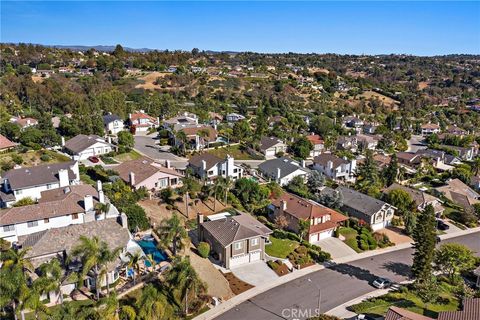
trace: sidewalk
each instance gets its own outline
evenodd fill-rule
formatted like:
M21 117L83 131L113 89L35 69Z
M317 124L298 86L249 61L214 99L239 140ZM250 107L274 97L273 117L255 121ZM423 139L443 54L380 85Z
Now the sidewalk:
M236 306L253 297L269 290L273 288L314 272L325 269L325 266L317 264L304 269L295 271L279 278L277 280L265 285L256 287L242 293L194 318L194 320L208 320L213 319L218 316ZM369 251L332 260L332 262L337 263L337 264L350 262L382 254L409 248L413 245L410 243L403 243L399 245L377 250ZM441 235L441 240L444 240L456 237L475 233L480 231L480 227L469 229L454 233ZM361 299L357 302L350 301L345 304L332 310L336 310L339 307L338 312L342 312L341 306L346 311L346 306L362 301L366 297L372 297L372 292L362 297L360 297L354 300Z

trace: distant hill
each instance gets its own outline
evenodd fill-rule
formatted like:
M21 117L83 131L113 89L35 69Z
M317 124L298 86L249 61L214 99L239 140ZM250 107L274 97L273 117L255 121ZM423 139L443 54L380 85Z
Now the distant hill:
M113 46L105 45L88 46L80 45L49 45L46 47L52 47L62 49L68 49L76 51L86 51L93 48L97 51L104 52L112 52L115 48L114 44ZM123 47L124 50L130 52L148 52L153 51L156 49L142 48L135 48Z

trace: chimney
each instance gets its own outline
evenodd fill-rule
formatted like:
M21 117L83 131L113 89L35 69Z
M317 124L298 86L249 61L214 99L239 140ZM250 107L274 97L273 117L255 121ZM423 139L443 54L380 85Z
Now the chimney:
M201 230L200 225L203 224L204 220L204 216L202 214L198 213L197 216L197 236L199 241L203 240L201 238Z
M132 118L132 114L130 112L129 114L129 119L131 119Z
M205 172L207 169L206 167L207 165L205 160L202 160L202 168Z
M158 116L156 119L157 123L158 126L160 123L160 119Z
M165 166L166 168L170 168L171 167L171 163L170 160L166 160L165 162Z
M69 179L68 170L64 169L60 169L58 173L59 179L59 185L60 187L64 187L69 185Z
M98 193L98 198L100 203L104 204L105 202L105 197L104 192L103 190L99 190Z
M125 213L121 213L120 218L121 222L121 226L125 229L128 229L128 219Z
M5 192L9 192L10 191L8 179L4 179L3 183L3 187Z
M280 180L281 176L281 169L279 168L277 168L277 179Z
M103 190L102 186L102 182L99 180L97 180L97 191L99 191Z
M61 146L64 147L65 145L65 137L61 136Z
M132 187L135 185L135 176L134 172L130 172L129 175L129 182Z
M305 160L302 159L301 163L301 167L304 168L306 167L306 163Z
M332 161L328 161L327 164L327 168L331 170L333 167L333 162Z
M107 136L107 142L110 144L112 144L112 137L111 136Z
M93 199L92 195L85 195L84 198L84 206L85 212L88 212L94 210Z
M281 210L284 211L287 209L287 201L283 200L279 201L281 202Z

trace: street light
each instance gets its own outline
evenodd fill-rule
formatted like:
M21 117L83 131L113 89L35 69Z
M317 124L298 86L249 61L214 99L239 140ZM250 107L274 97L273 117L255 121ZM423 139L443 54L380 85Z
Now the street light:
M317 288L319 293L318 296L318 316L320 316L321 312L320 314L321 300L321 288L314 282L309 278L306 280L311 283Z

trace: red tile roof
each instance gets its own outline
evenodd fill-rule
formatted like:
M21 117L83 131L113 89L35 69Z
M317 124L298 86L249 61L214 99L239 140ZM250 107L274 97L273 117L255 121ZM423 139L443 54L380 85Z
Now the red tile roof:
M12 148L16 146L17 144L11 141L7 138L4 136L0 134L0 150L2 150Z
M309 135L306 137L313 145L324 144L324 140L318 135Z

